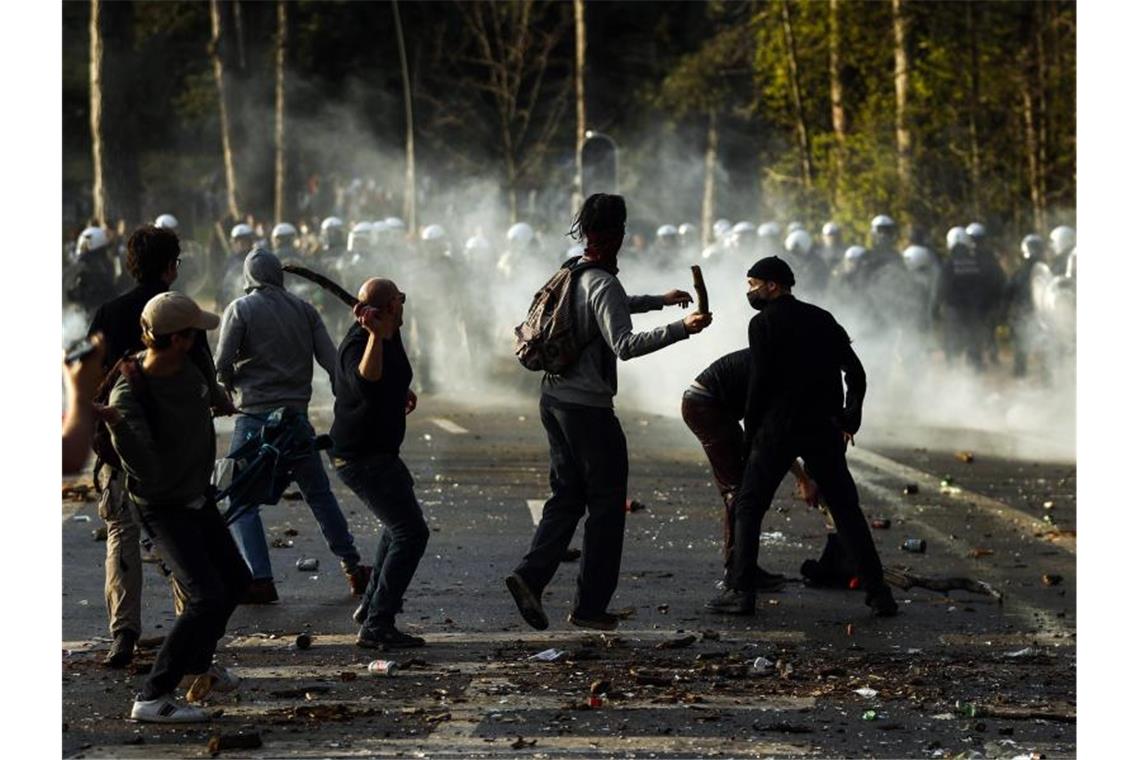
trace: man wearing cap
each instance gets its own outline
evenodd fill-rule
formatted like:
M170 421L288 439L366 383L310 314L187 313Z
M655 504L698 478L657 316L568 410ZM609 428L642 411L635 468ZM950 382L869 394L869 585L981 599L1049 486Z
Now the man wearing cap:
M142 337L146 350L137 356L141 370L134 383L123 374L111 389L107 415L113 444L126 474L125 487L138 524L150 536L188 598L158 652L147 681L133 703L131 718L138 721L179 723L209 720L206 711L174 702L173 691L186 675L197 675L189 693L232 690L239 680L226 669L212 664L216 644L252 578L220 514L207 495L216 454L210 399L211 381L188 356L204 330L216 329L220 317L201 310L193 300L174 292L159 293L146 303L141 317Z
M844 547L855 560L866 601L875 615L894 615L898 607L883 580L882 567L865 518L858 506L858 494L845 461L845 448L860 427L867 378L846 332L825 309L797 300L790 292L796 279L786 262L774 256L761 259L747 272L749 304L761 312L749 322L749 343L752 361L745 415L745 440L749 453L742 484L733 504L735 526L729 588L706 605L712 612L754 615L760 524L782 479L797 456L803 459L807 473L815 480L831 514Z

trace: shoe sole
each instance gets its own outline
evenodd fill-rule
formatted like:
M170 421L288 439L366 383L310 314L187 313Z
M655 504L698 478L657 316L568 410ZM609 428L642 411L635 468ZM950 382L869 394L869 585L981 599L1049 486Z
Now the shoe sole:
M603 631L611 631L616 630L618 626L617 622L611 623L595 621L579 618L572 615L567 618L568 622L578 627L587 629Z
M505 583L515 602L519 612L527 623L536 630L546 630L549 626L549 621L539 602L523 580L516 575L512 574L505 579Z
M139 723L164 724L180 724L209 723L213 719L208 715L186 719L173 719L161 717L133 717L128 718L128 722Z

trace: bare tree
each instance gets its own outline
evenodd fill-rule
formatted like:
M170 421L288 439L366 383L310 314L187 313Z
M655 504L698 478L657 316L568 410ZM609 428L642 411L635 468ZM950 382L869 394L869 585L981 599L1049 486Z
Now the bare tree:
M392 4L401 66L405 112L405 128L406 132L405 147L406 156L404 198L404 214L410 230L416 230L416 188L414 127L412 93L407 56L398 4L398 0L393 0Z
M833 135L835 140L833 185L835 189L832 198L833 206L842 205L842 186L845 174L846 128L846 115L844 101L844 91L841 77L839 0L830 0L828 24L829 66L830 99Z
M971 209L975 216L979 215L981 206L980 197L982 181L980 144L978 128L978 113L980 105L980 88L981 72L978 39L978 27L973 3L965 3L965 10L970 53L969 74L970 85L967 112L968 118L970 193Z
M275 95L275 128L274 132L275 152L274 205L275 223L283 220L286 212L285 201L285 189L286 173L285 150L286 131L285 120L285 68L287 45L287 6L285 0L277 0L277 18L278 26L275 45L276 80Z
M790 16L789 3L785 0L781 1L781 15L789 79L795 113L797 142L800 154L802 186L806 189L812 185L813 171L810 153L810 145L800 86L799 77L799 69L795 35Z
M108 201L106 185L106 173L103 128L102 92L103 82L103 44L101 28L101 20L103 4L100 0L91 0L90 27L89 25L90 44L89 90L90 94L90 120L92 143L93 173L92 191L93 203L93 216L100 225L106 225L108 213Z
M470 48L458 60L481 72L482 76L469 84L487 100L495 116L498 152L502 161L510 220L513 224L518 218L517 194L522 181L541 166L561 123L573 78L567 75L560 81L551 81L553 49L568 31L569 21L561 4L531 0L503 3L482 0L458 3L457 7L464 22L464 36L470 40ZM552 10L555 18L545 19Z
M585 61L586 45L585 4L584 0L574 0L575 32L575 89L577 122L575 158L575 183L571 203L571 213L576 212L583 202L583 182L582 147L585 141L586 125L585 90Z
M704 182L701 213L701 231L702 245L711 245L713 234L713 217L715 213L716 195L716 169L719 137L717 124L718 118L716 109L711 107L708 111L708 120L706 146L704 166Z
M217 92L225 176L228 213L235 220L241 217L239 204L236 175L228 109L225 72L221 49L222 35L222 19L219 0L210 0L211 36L208 50L212 63Z
M913 193L912 138L909 126L908 98L909 94L909 61L906 47L908 34L908 26L903 7L903 0L892 0L892 14L894 33L894 74L896 101L896 123L897 169L902 207L908 209Z

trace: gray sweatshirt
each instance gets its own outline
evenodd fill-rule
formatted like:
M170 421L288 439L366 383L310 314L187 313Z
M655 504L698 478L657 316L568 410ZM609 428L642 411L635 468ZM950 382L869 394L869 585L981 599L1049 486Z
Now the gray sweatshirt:
M282 265L275 255L261 248L250 253L245 260L243 273L246 295L231 302L223 314L215 363L218 371L218 380L228 389L237 390L237 407L246 412L263 412L279 406L307 407L312 393L313 356L329 375L331 384L336 362L336 350L319 315L313 306L283 289Z
M626 360L645 355L688 337L681 320L640 333L633 332L631 314L663 309L664 304L662 296L628 296L617 277L599 268L590 268L577 275L574 297L575 322L574 329L577 342L584 347L577 361L561 375L545 374L542 381L542 393L562 402L599 407L612 408L617 389L617 359Z

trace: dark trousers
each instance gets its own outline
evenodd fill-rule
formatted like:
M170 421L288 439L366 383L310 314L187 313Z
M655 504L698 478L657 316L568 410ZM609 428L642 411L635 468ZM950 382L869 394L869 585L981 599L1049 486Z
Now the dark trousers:
M543 396L540 405L540 416L549 440L551 498L546 502L529 551L515 570L536 595L540 595L553 577L583 515L586 516L574 611L585 616L605 612L617 585L623 548L628 470L627 445L621 426L612 409L564 403Z
M224 634L230 617L252 581L250 572L225 525L221 514L211 502L197 509L166 506L136 507L138 520L189 599L164 640L142 692L142 699L150 700L172 692L185 675L204 673L210 666L219 640Z
M731 562L734 530L733 501L743 479L746 454L743 430L735 416L713 399L706 399L686 391L682 399L681 411L683 420L700 442L711 466L715 482L725 506L723 525L725 566Z
M395 615L401 611L403 597L414 575L425 550L430 531L414 493L414 480L399 456L388 454L378 454L351 460L333 459L338 476L361 500L383 525L371 577L362 599L367 611L364 629L374 630L394 624Z
M742 484L734 503L735 541L730 578L732 587L743 590L754 589L761 522L779 485L796 457L802 457L806 471L817 484L828 507L844 549L855 561L862 588L872 591L883 583L882 566L865 518L859 507L857 490L846 464L844 443L839 429L832 427L791 432L779 437L758 439L749 454Z

